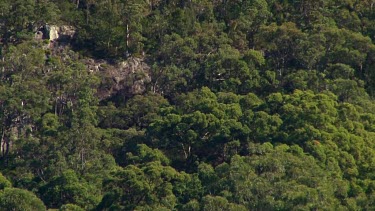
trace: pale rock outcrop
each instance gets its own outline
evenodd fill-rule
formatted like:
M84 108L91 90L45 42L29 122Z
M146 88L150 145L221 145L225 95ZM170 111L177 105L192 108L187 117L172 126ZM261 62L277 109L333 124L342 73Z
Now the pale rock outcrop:
M48 30L49 39L50 41L54 41L58 39L59 37L59 27L57 26L51 25L53 26L49 26L49 32Z
M103 60L97 60L90 58L81 60L86 66L86 68L90 73L99 75L101 79L101 85L97 91L97 95L101 101L102 100L118 94L128 96L145 93L146 87L151 81L150 72L150 66L145 62L143 58L134 57L130 57L124 61L118 62L111 62ZM52 55L58 55L63 57L69 57L68 53L70 46L70 42L74 37L76 33L76 29L72 26L63 25L63 26L50 25L46 24L45 26L41 27L35 35L35 39L41 40L39 39L49 40L49 44L45 48L49 48Z
M40 39L47 39L53 42L59 41L60 42L68 42L72 39L73 39L76 33L76 29L72 26L64 25L60 26L54 25L49 25L47 24L39 28L35 35L35 39L39 40Z

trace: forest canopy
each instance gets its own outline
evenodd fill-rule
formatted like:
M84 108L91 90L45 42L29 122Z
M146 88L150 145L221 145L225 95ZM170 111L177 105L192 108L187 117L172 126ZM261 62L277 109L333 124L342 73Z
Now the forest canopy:
M303 0L189 0L0 0L0 210L203 210L375 210L375 1Z

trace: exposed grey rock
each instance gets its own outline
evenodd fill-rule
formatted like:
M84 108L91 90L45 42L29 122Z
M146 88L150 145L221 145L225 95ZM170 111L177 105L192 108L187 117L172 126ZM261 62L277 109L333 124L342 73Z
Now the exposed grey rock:
M41 31L37 31L35 34L34 38L37 40L42 40L43 38L43 32Z
M72 26L62 25L64 26L60 26L59 31L59 40L62 41L68 41L72 39L74 38L72 37L74 37L76 33L76 29Z
M34 37L40 39L40 31L43 39L47 39L54 42L58 41L61 42L68 42L73 38L76 33L76 29L72 26L62 25L63 26L49 25L47 24L41 27L40 27L37 33L38 35L38 37Z
M131 95L140 94L146 91L146 86L151 80L150 73L149 75L150 67L144 62L145 61L141 58L130 57L125 61L120 62L114 65L105 64L101 63L97 64L99 70L103 76L102 86L98 92L101 99L120 93L124 95Z
M145 92L147 84L151 81L149 65L145 62L143 58L130 57L126 60L113 64L103 60L87 59L83 59L82 61L86 66L87 70L92 73L101 75L102 83L97 93L98 97L102 100L119 93L123 95L130 95L141 94ZM69 44L76 34L76 30L74 27L65 25L61 26L51 25L47 25L41 27L35 35L35 39L42 39L49 40L49 44L45 48L49 48L52 55L58 55L62 56L62 61L69 57L68 49L71 49Z

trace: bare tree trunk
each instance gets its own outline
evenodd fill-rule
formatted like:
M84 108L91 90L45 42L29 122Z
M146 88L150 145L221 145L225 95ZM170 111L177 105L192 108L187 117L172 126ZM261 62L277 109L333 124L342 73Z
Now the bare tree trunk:
M5 129L3 126L2 131L2 133L0 141L1 154L3 157L4 153L4 149L5 139L4 140L5 136Z
M58 113L57 114L58 104L58 99L56 96L55 101L55 110L54 108L55 112L56 117Z
M129 51L128 48L129 50L129 38L130 40L129 26L130 25L126 24L126 51L128 55ZM127 55L126 55L127 58L129 56Z
M1 140L1 159L5 160L5 165L9 164L8 163L8 156L10 148L10 142L9 138L6 134L6 130L7 129L3 128Z
M183 149L184 155L185 160L187 160L188 156L188 154L183 143L181 143Z

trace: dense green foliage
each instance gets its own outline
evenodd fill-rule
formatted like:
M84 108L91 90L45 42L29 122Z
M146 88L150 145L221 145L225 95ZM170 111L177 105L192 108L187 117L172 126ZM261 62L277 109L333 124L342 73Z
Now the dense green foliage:
M166 0L1 0L0 8L0 210L43 210L48 209L71 210L312 210L375 210L375 1L336 0L295 1L267 0L220 1L198 0L186 1ZM107 66L140 57L149 68L147 75L133 71L121 88L109 88L112 80L104 72L110 68L99 71L89 71L85 62L89 59L105 61ZM45 26L72 26L76 31L68 45L59 46L59 41L35 38L35 33ZM136 80L142 80L144 88L137 92L130 91ZM104 89L110 90L111 94L103 96Z

